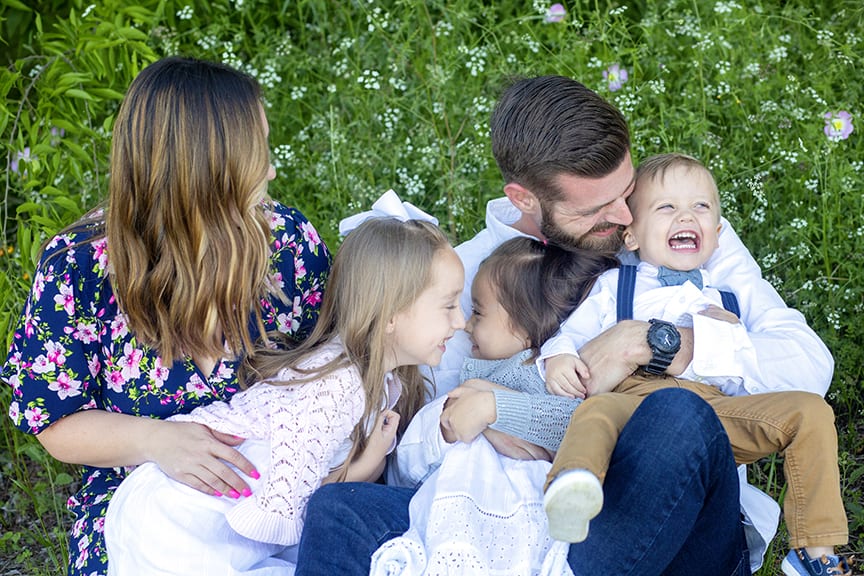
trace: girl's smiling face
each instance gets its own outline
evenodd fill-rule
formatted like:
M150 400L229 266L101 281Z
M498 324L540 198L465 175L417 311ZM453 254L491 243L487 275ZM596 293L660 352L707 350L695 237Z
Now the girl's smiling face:
M457 330L464 328L465 320L460 304L460 299L464 282L464 270L460 259L452 248L447 248L438 251L432 264L431 276L433 283L421 293L411 306L399 313L390 320L387 329L392 348L392 356L390 369L405 365L421 365L438 366L445 349L445 344Z
M509 315L499 301L488 275L481 271L475 277L472 286L472 314L467 323L465 329L472 342L472 356L479 359L495 360L508 358L529 347L530 343L527 335L512 322Z

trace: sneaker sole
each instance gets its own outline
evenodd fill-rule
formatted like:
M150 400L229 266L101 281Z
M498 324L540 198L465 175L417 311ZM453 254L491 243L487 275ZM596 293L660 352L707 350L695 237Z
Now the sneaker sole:
M587 538L590 520L600 513L603 503L603 494L602 487L595 476L588 474L564 475L555 480L549 487L544 496L543 506L547 516L550 536L556 540L573 543L582 542Z
M785 557L781 564L781 569L782 573L786 576L801 576L801 573L793 566L791 564Z

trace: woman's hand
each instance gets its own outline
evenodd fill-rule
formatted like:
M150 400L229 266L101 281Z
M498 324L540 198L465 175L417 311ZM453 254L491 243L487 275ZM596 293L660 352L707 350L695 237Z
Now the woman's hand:
M164 473L175 480L205 493L219 496L224 494L233 498L252 495L249 486L229 464L234 466L249 476L256 479L260 476L250 461L234 448L242 443L244 439L232 435L214 431L204 425L193 423L160 421L162 425L155 430L152 439L152 459Z
M250 494L248 484L225 463L232 464L254 479L258 474L253 465L233 447L240 444L243 439L211 431L208 427L199 424L176 422L92 409L79 411L59 419L36 436L53 457L63 462L105 468L137 465L150 461L155 462L169 477L208 494L219 493L237 497Z

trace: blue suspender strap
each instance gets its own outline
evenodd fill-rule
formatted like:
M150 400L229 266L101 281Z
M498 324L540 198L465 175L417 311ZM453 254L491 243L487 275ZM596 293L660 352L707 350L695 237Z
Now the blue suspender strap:
M636 266L630 265L620 265L619 270L617 297L617 321L627 320L633 318L633 304L636 276Z
M740 318L740 310L737 299L734 293L727 291L719 290L723 305L726 310L731 312Z
M617 321L628 320L633 318L633 302L634 298L637 267L632 265L621 265L619 268L619 273L617 295ZM721 296L723 307L740 318L740 310L737 298L733 292L721 290L718 290Z

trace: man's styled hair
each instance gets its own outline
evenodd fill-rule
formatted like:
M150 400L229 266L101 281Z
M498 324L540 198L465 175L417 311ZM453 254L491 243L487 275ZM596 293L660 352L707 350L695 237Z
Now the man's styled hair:
M384 394L385 362L388 352L386 327L390 319L409 308L433 282L432 269L435 260L443 250L451 250L449 241L438 227L428 222L416 220L400 221L394 218L374 218L364 222L348 234L336 254L316 325L309 337L291 349L263 349L247 363L255 379L263 380L273 378L286 366L309 376L302 381L319 378L350 363L358 367L366 393L365 412L353 433L354 445L350 459L365 448L367 437L366 422L380 411ZM427 388L418 366L399 366L393 372L402 383L402 392L394 409L401 415L400 426L402 430L427 399ZM346 352L329 363L311 371L300 368L300 364L320 346L339 336Z
M551 243L545 243L529 237L517 237L504 242L481 263L474 280L487 279L498 301L507 313L512 327L526 332L536 358L543 343L557 332L561 324L586 298L598 276L607 270L618 266L618 260L610 255L592 250L562 247Z
M620 166L630 147L629 131L625 120L617 109L594 92L575 80L560 76L544 76L518 80L504 90L493 112L491 120L491 137L493 154L505 181L517 183L529 190L542 201L556 202L562 194L555 184L555 179L560 173L588 178L600 178L611 173Z
M262 203L266 196L269 152L257 82L250 76L225 65L187 58L171 57L157 61L143 69L132 82L121 105L113 130L109 194L105 216L105 231L111 268L111 284L121 309L140 342L155 348L168 364L185 354L224 357L226 343L233 355L254 350L248 326L251 312L263 334L260 301L268 292L266 279L270 254L270 228Z

